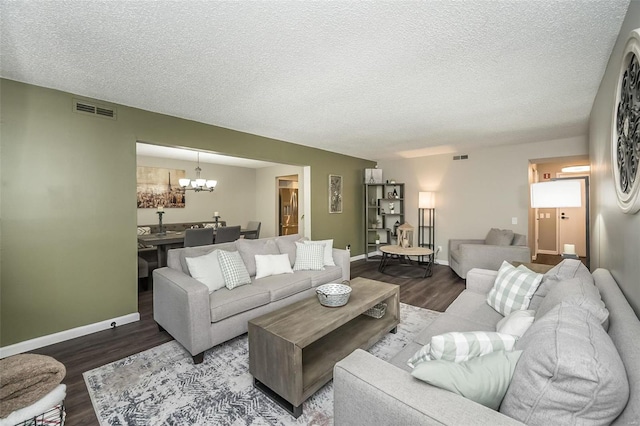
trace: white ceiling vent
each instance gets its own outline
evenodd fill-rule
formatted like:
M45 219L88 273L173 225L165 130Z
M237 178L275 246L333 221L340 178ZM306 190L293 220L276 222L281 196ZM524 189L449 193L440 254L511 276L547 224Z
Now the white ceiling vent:
M73 102L73 111L75 112L103 117L105 118L116 119L116 110L115 108L102 105L94 104L85 101L74 99Z

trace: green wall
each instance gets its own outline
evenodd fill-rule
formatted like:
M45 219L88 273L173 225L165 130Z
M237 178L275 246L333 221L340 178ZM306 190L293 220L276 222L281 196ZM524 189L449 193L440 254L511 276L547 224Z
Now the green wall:
M362 169L373 166L373 162L146 111L117 105L117 121L72 112L72 100L75 95L2 79L0 83L1 118L0 137L1 171L0 230L0 345L5 346L30 339L132 313L137 312L136 219L136 163L135 144L137 140L164 145L189 147L274 162L311 166L311 199L312 239L334 238L336 248L351 244L353 255L362 254ZM328 174L343 175L344 205L342 214L328 214Z

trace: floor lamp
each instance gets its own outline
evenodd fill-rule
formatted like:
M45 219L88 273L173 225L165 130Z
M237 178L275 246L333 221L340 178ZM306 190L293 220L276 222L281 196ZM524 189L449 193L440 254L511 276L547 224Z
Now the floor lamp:
M549 181L535 183L531 184L531 208L559 208L582 207L581 187L579 179L585 179L585 201L586 231L585 235L586 243L586 266L590 269L590 249L589 226L588 222L589 214L589 178L584 177L566 178L559 178ZM566 251L573 251L571 245L566 245Z
M435 245L435 192L419 192L418 215L418 247L425 247L433 250L433 254L430 255L432 263L435 263L436 248ZM427 238L425 238L425 233L427 234Z

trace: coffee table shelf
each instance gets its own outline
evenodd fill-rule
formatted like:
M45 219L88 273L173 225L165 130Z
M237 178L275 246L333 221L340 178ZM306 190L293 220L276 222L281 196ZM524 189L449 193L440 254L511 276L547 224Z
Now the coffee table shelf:
M254 385L297 417L301 414L303 402L332 378L334 365L357 348L367 349L399 324L399 286L362 278L357 278L351 281L352 292L348 304L337 308L323 307L315 296L298 302L249 321L249 360L250 372L254 377ZM383 300L388 305L384 318L376 319L362 314L367 310Z

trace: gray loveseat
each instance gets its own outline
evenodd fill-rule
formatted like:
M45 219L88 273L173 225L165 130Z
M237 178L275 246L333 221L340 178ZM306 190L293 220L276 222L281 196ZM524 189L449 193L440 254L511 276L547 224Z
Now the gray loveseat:
M640 322L609 272L603 269L596 270L592 276L609 313L608 320L602 323L591 320L582 322L592 324L591 330L604 336L606 349L597 353L589 362L601 362L601 382L615 380L615 389L621 396L600 406L587 398L582 400L579 392L569 398L551 396L551 402L540 396L543 392L536 385L540 379L548 386L565 386L570 392L582 385L560 381L559 376L581 376L586 370L585 365L574 365L559 373L558 377L545 376L533 378L542 371L538 360L546 358L539 353L555 346L554 324L561 324L559 313L573 309L580 312L588 310L571 304L582 297L556 290L552 291L542 283L531 302L530 309L541 310L545 297L553 309L536 320L515 345L523 351L499 411L495 411L452 392L435 387L412 377L406 361L435 335L456 331L495 331L497 322L503 317L486 303L485 299L496 278L497 271L475 269L468 272L466 290L431 324L389 362L385 362L362 350L357 350L335 365L334 373L334 413L336 425L418 425L448 425L603 424L603 422L567 418L566 407L582 406L582 410L595 415L613 415L615 425L640 425ZM622 363L622 378L606 373L609 363L604 352L618 353ZM509 405L532 402L529 414L518 420L505 414L510 411ZM532 337L551 333L547 344L532 343ZM575 338L575 333L568 333L558 339ZM586 333L577 337L588 342ZM576 354L558 350L563 356ZM588 386L594 385L594 381L586 380ZM556 354L552 352L548 357L552 359ZM564 283L555 281L559 288ZM580 279L589 279L583 275Z
M526 236L507 230L492 228L485 239L450 239L448 247L448 257L449 265L455 273L465 280L468 271L475 268L498 270L503 261L515 261L525 263L531 261L531 255Z
M153 271L154 288L154 320L188 350L196 363L202 362L204 351L216 345L247 332L249 320L315 294L315 287L322 284L350 280L350 257L348 251L333 248L334 266L325 266L323 270L303 270L288 274L274 275L256 279L255 255L288 253L292 267L295 263L296 249L295 242L301 239L300 234L280 237L249 240L241 239L234 242L169 250L168 255L168 266ZM185 258L203 256L217 249L239 252L251 277L251 283L231 289L223 288L209 294L209 288L199 281L191 277Z

